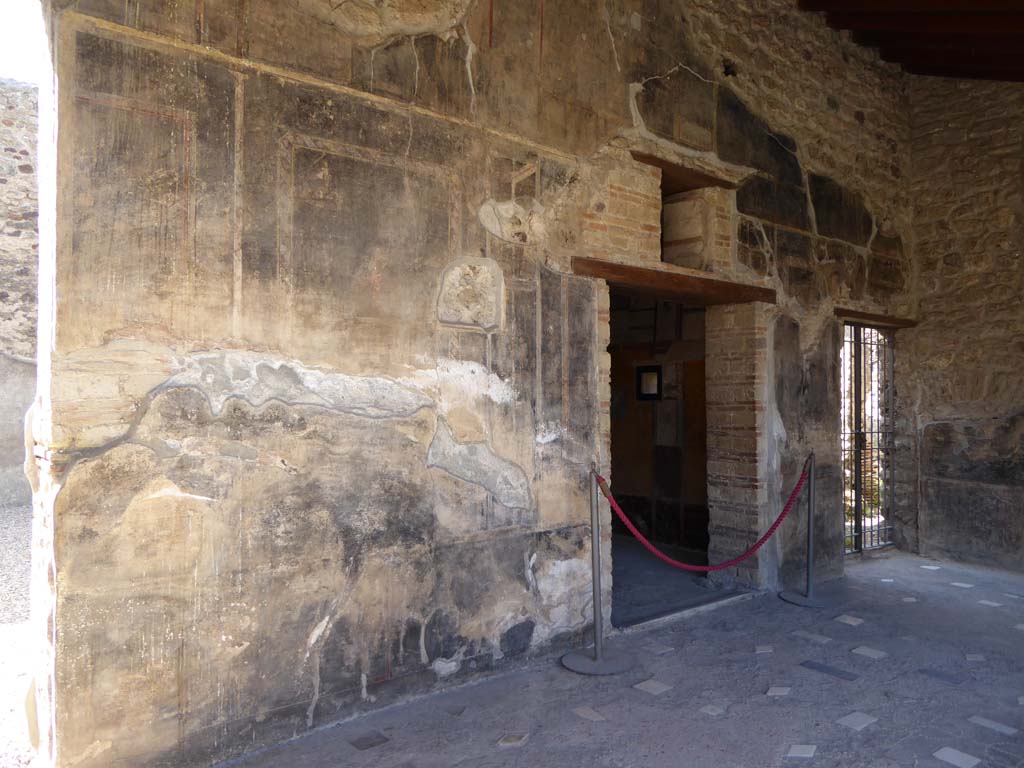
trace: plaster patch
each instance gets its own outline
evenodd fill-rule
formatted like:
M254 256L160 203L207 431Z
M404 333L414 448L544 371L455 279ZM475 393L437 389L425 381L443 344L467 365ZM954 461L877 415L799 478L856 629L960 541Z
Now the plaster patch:
M166 497L180 498L185 499L203 501L215 501L212 497L186 493L175 485L172 484L161 488L147 495L143 501Z
M450 36L453 29L460 24L473 0L441 0L437 2L424 2L420 0L322 0L290 0L291 6L319 21L335 27L347 35L360 38L365 42L380 42L393 37L432 34L442 37Z
M529 481L522 469L511 462L496 455L486 443L459 443L455 441L447 424L443 419L439 419L436 432L427 454L428 466L437 467L462 480L479 485L491 493L498 502L509 508L530 509L532 504Z
M313 647L317 642L326 628L331 617L328 615L323 618L314 628L307 641L306 660L308 658Z
M398 382L386 378L355 376L308 367L296 361L256 353L229 351L193 355L177 360L180 371L169 379L163 388L190 387L198 389L207 397L215 415L219 415L228 399L242 398L255 407L274 401L295 405L316 406L370 418L401 418L411 416L421 409L433 407L433 403L428 397Z
M565 427L555 423L549 423L541 426L538 431L535 440L538 445L544 445L549 444L565 437L566 433Z
M522 245L535 245L543 241L546 233L544 219L545 207L533 198L519 198L514 200L498 201L490 199L483 203L478 212L478 218L482 226L492 235L506 242Z
M547 624L549 633L583 627L591 618L592 614L587 612L592 601L591 590L591 568L588 560L575 558L571 559L555 560L547 563L536 578L539 593L543 604L547 609Z
M442 358L437 361L434 368L417 370L412 376L401 379L398 383L427 393L436 402L443 414L465 405L467 401L488 400L496 404L506 405L514 403L517 393L513 386L480 364L470 361Z
M450 659L444 659L438 658L431 664L431 668L439 677L444 678L453 674L461 668L461 660L457 657Z

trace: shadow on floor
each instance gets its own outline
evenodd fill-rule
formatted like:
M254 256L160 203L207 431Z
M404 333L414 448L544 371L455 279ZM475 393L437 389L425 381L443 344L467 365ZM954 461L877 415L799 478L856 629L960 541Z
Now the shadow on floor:
M617 627L626 627L710 603L734 593L713 587L704 575L684 571L662 562L649 552L632 536L615 535L613 539L612 554L613 593L612 598L612 624ZM669 556L684 562L706 564L706 555L694 551L671 548L662 548Z

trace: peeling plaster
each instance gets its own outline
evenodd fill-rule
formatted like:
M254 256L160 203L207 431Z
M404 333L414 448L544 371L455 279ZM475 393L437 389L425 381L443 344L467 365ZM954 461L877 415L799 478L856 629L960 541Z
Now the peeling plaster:
M310 368L297 362L253 353L232 351L198 355L179 359L180 372L170 378L164 388L192 387L202 392L207 398L215 415L219 415L227 401L234 398L242 398L255 407L274 401L322 407L369 418L397 418L411 416L420 409L432 407L432 401L423 395L392 380L379 377L362 377Z
M528 509L533 507L529 481L522 469L513 463L496 455L486 443L459 443L455 441L447 424L443 419L439 419L436 432L427 454L428 466L437 467L462 480L479 485L492 494L498 502L509 508Z
M432 670L442 679L450 676L458 671L461 667L461 657L457 656L450 659L443 659L441 658L435 659L431 666Z
M437 2L424 3L420 0L290 0L291 4L300 11L314 18L337 28L347 35L360 38L369 43L381 42L395 37L426 34L433 34L443 37L450 35L450 31L461 24L473 0L441 0Z
M537 245L545 239L546 230L544 221L545 209L542 204L531 198L520 198L516 200L499 201L490 198L479 207L478 218L481 224L489 233L503 241L519 245Z
M470 361L441 358L432 369L420 369L410 376L399 380L403 385L428 393L436 402L442 414L476 400L484 400L501 405L513 404L517 396L517 391L511 384L490 371L483 365Z
M590 611L592 599L591 580L592 576L590 564L579 558L554 561L547 563L536 580L539 594L544 605L547 609L546 631L539 634L549 634L553 631L562 631L582 628L592 620Z

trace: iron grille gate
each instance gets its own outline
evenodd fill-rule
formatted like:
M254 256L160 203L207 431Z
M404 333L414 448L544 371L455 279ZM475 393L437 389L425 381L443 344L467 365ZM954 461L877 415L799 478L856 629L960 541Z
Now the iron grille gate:
M891 335L879 329L857 324L846 324L842 354L842 445L845 552L853 553L886 545L892 541L891 505L893 477L893 419L894 409L893 382L894 352Z

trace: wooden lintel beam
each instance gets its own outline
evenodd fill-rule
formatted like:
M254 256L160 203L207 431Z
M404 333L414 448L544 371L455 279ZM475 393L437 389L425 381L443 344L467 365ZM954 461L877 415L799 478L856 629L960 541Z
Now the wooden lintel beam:
M921 76L938 77L953 79L986 80L1005 82L1024 82L1024 69L1016 70L999 70L973 69L962 67L946 66L948 67L918 65L906 63L902 66L908 73Z
M940 67L955 70L975 70L1017 73L1024 71L1024 54L976 51L972 52L955 52L919 49L908 47L882 47L879 52L884 61L899 63L909 67Z
M897 48L912 51L942 51L970 53L974 51L992 53L999 52L1014 54L1024 51L1024 29L1015 36L981 36L938 34L920 34L908 35L902 32L872 31L854 32L853 39L858 45L874 48Z
M573 274L604 279L613 287L636 294L674 301L691 306L709 306L723 304L758 302L776 303L776 291L771 288L664 270L621 264L577 256L572 262Z
M803 10L819 12L888 13L995 13L1019 12L1023 9L1020 0L800 0L799 6Z
M834 311L837 318L847 321L874 327L898 329L915 327L919 322L913 319L837 307Z
M938 14L892 13L866 13L828 12L827 23L834 28L858 31L880 31L901 32L912 35L937 33L1019 37L1024 26L1024 13L951 13L947 15Z

